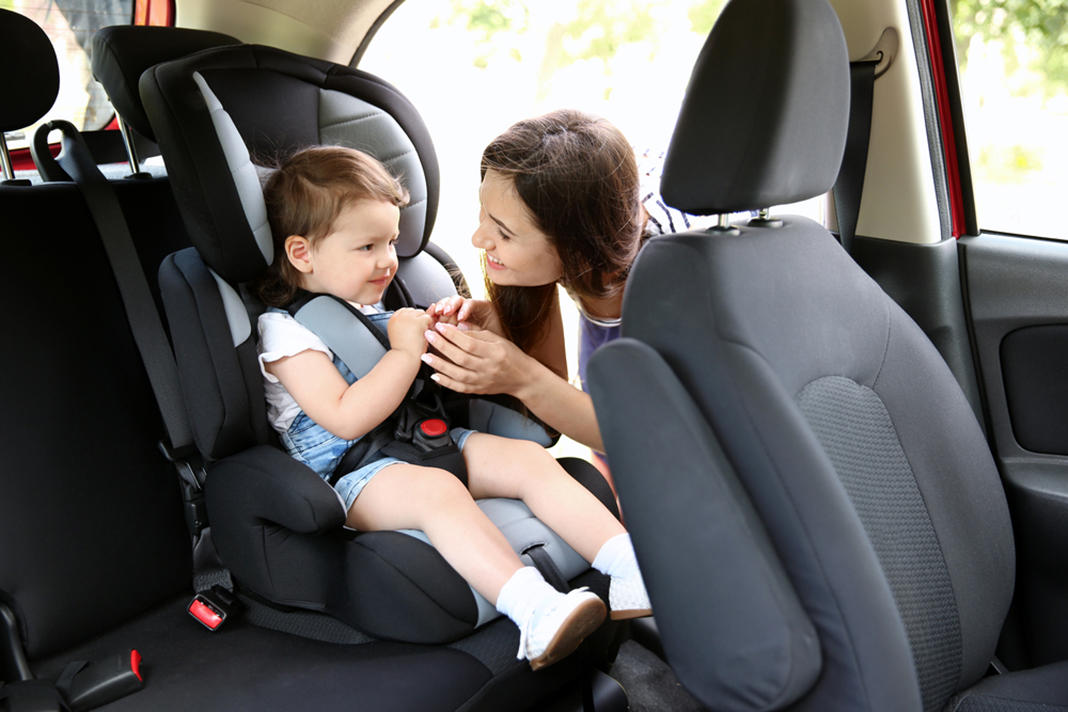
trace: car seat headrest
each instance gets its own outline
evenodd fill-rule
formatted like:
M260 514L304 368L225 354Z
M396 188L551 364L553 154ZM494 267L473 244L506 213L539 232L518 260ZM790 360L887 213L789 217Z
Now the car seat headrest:
M32 20L11 10L0 10L0 63L9 68L0 77L0 94L5 98L0 104L0 131L14 131L29 127L43 117L52 108L58 95L60 79L58 63L53 46L46 33Z
M91 47L91 67L94 78L103 86L118 114L138 133L146 138L154 140L152 128L142 106L138 88L138 81L142 73L153 65L183 57L211 47L242 44L239 39L220 33L184 28L128 25L104 27L93 35Z
M765 208L807 199L828 191L835 182L843 154L848 123L850 92L849 58L842 30L834 10L826 0L732 0L722 11L695 64L665 161L660 191L669 205L689 213L707 215Z
M410 204L402 210L397 252L402 257L414 256L425 246L433 226L438 200L438 165L430 135L416 109L393 86L363 71L262 46L245 45L212 49L151 68L140 78L140 93L194 246L213 270L225 279L239 283L257 277L274 259L257 165L270 165L299 148L322 144L347 145L375 156L403 181L410 194Z

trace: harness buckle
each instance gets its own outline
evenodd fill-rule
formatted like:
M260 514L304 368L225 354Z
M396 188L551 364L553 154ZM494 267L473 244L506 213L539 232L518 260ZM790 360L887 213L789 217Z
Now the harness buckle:
M412 434L412 441L425 452L449 445L452 441L445 421L439 418L427 418L417 422Z

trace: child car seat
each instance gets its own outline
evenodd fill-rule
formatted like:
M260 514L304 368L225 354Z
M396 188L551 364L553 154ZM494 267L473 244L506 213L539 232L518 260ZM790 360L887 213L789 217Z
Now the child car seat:
M267 426L261 380L255 356L254 319L262 308L240 290L240 284L260 274L272 257L258 173L249 154L267 159L303 145L343 142L373 154L402 176L413 198L401 216L400 266L386 306L424 306L457 290L443 251L426 248L437 205L437 167L430 138L414 107L389 84L363 72L269 48L243 45L209 50L152 68L141 77L141 97L195 248L174 254L161 267L160 280L197 447L209 463L205 493L215 544L232 574L246 589L275 604L323 611L379 637L426 643L455 640L496 616L496 610L473 592L433 549L409 534L382 532L354 534L341 528L345 516L331 488L277 447ZM517 501L491 500L482 505L522 555L564 582L587 570L589 566ZM589 463L573 460L562 463L607 502L614 508L606 485Z

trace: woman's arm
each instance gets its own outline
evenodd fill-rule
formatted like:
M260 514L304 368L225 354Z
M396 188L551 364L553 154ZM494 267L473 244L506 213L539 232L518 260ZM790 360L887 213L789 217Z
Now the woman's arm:
M549 426L577 441L599 451L604 450L590 397L570 384L563 376L566 372L562 320L557 309L546 339L529 355L501 336L488 331L463 331L447 324L438 324L426 337L441 356L427 354L423 359L436 370L435 379L444 386L458 392L481 394L503 393L516 397ZM535 356L546 359L544 363Z

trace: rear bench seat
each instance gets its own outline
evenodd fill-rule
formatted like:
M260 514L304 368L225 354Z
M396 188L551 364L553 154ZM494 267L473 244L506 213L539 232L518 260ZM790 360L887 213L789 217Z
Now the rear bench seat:
M0 602L16 630L0 630L0 680L13 683L27 667L35 677L56 679L71 660L98 660L134 647L143 655L144 688L101 709L114 710L197 710L386 709L436 710L517 708L574 679L589 662L580 654L534 675L514 660L516 628L505 618L450 646L423 646L376 641L348 644L322 641L335 633L319 631L315 617L289 619L286 625L304 627L301 637L258 627L241 618L212 634L184 611L192 595L190 546L175 469L157 450L163 427L102 246L81 195L73 185L54 183L28 187L0 186L4 249L0 264L11 301L4 319L5 347L0 354L0 397L6 406L0 431ZM157 265L165 255L188 245L166 178L113 181L153 288Z

